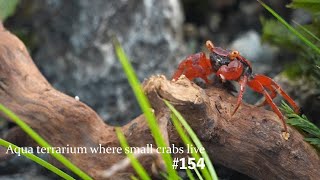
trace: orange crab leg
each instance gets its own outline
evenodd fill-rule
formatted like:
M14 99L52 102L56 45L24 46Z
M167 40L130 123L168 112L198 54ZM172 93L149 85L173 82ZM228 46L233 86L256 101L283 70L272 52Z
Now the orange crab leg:
M272 109L277 115L279 117L283 124L284 129L286 133L288 132L287 129L286 122L285 122L283 114L281 112L274 102L273 102L271 97L263 86L261 82L260 83L261 79L259 78L254 77L252 80L248 81L248 86L257 92L258 92L264 95L266 99L267 103L268 102Z
M269 92L271 99L274 99L277 95L276 89L272 86L270 85L271 86L265 85L264 86L268 91L269 89ZM262 106L267 105L267 103L268 103L266 99L264 97L264 101L260 104L256 105L259 107L263 107Z
M209 75L213 73L212 71L212 67L209 59L207 59L207 58L203 52L188 56L187 58L180 63L178 68L174 74L172 79L175 80L177 80L180 76L184 74L188 79L192 80L196 78L202 78L207 84L210 83L210 82L207 77Z
M233 112L232 115L233 116L236 112L240 106L242 101L243 93L244 95L245 88L247 84L248 78L247 76L243 76L239 81L240 86L240 90L237 101L236 107Z
M275 92L278 92L293 108L295 112L299 114L300 112L300 108L298 106L290 96L275 82L270 78L266 76L260 74L256 74L258 75L255 75L254 79L260 82L262 85L263 86L267 88L272 92L271 96L272 100L276 95Z

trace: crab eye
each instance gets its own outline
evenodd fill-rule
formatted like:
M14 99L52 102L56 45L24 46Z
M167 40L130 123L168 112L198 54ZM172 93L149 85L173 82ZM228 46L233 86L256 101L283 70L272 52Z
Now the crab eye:
M237 51L233 51L229 54L229 58L232 60L233 60L238 57L240 53Z
M232 51L232 55L239 55L239 52L237 51Z

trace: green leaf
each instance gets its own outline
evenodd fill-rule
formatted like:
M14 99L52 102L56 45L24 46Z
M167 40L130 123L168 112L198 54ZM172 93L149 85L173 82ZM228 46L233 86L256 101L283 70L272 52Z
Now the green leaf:
M304 140L315 146L320 149L320 139L318 138L305 138Z
M287 104L283 101L282 102L282 110L285 111L286 115L288 118L287 123L293 126L295 126L316 137L320 138L320 129L315 125L309 121L305 115L301 115L301 116L295 113L293 109Z
M62 171L46 161L38 157L31 153L26 152L19 147L11 143L0 138L0 146L2 146L8 148L11 146L11 148L16 150L17 151L22 153L20 154L35 162L49 170L61 177L67 180L74 180L74 178Z
M320 12L320 1L318 0L293 0L292 3L291 3L286 7L297 9L297 8L301 8L309 11L315 13Z
M19 0L0 0L0 20L3 21L4 21L9 17L14 14L17 4L18 6Z
M194 147L194 143L192 143L191 139L186 135L182 126L181 125L181 124L177 118L174 114L171 114L171 117L173 124L175 127L179 135L183 142L184 142L185 146L189 145ZM204 168L200 170L205 178L206 179L212 179L208 171L207 167ZM194 157L196 162L198 162L201 157L199 154L200 153L193 152L191 153L192 157Z
M295 35L304 43L309 47L314 50L317 54L320 54L320 50L316 45L311 42L304 36L300 33L294 28L289 24L278 14L272 9L267 5L260 0L256 0L267 10L282 24L290 31Z
M140 177L141 179L146 180L151 180L150 176L148 174L141 164L140 163L136 158L131 152L130 152L126 154L128 158L129 158L132 165L132 166ZM116 128L116 133L121 145L122 149L130 148L125 137L120 128Z
M115 39L114 37L113 42L115 48L116 54L120 62L127 77L129 83L135 95L140 107L142 110L145 116L150 129L153 136L158 147L165 147L167 146L160 131L159 126L155 117L152 111L151 106L140 85L140 83L135 73L133 68L120 44L116 38ZM178 179L178 175L176 171L172 167L172 158L170 154L168 153L161 153L162 156L166 165L168 173L170 179Z
M194 170L199 180L203 180L203 178L200 173L198 169L196 168L192 169Z
M287 104L283 101L282 100L282 104L281 109L285 112L288 119L286 122L291 125L296 127L297 128L302 130L312 136L316 136L315 137L309 138L305 138L305 140L309 142L311 144L316 145L317 148L320 144L320 129L315 125L309 121L305 115L301 115L295 114L294 110Z
M296 25L295 29L287 23L270 8L268 7L264 7L268 10L278 19L278 21L272 20L267 20L261 17L261 23L263 27L263 31L262 40L272 44L281 48L282 49L288 50L297 55L295 59L289 59L288 63L285 66L285 75L292 80L299 78L300 79L302 75L306 80L310 80L310 84L314 84L320 89L320 70L316 67L320 65L320 59L319 52L312 50L313 49L319 49L320 45L320 12L312 15L313 19L312 23L305 25L301 25L294 21L292 22ZM301 40L301 36L303 40Z
M129 177L133 180L140 180L138 178L132 175L132 176Z
M186 130L194 143L198 149L203 148L204 148L202 144L195 133L183 117L168 101L164 100L164 101L167 106L177 118ZM203 157L207 167L210 173L212 179L214 180L218 180L218 178L215 171L211 161L205 150L202 154L201 152L202 157ZM196 171L196 168L195 169Z
M186 171L187 175L189 179L190 180L195 180L195 179L190 169L187 168Z
M320 132L319 128L312 123L302 117L296 116L294 116L290 117L289 115L289 120L288 118L287 123L293 126L294 126L298 127L306 132L319 138L320 138Z
M297 26L298 24L298 27L304 31L313 38L319 42L320 42L320 40L312 31L311 33L311 29L310 31L307 27L302 26L302 25L295 21L292 22L295 23Z

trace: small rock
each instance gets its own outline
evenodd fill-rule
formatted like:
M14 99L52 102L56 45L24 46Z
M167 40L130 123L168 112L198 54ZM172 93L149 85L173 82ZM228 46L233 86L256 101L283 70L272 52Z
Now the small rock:
M252 62L254 61L258 61L262 62L265 61L269 62L273 60L276 54L277 50L277 49L270 46L266 44L262 44L260 36L256 31L250 30L233 41L230 46L232 50L238 50L242 56L243 56Z
M69 1L53 0L32 0L20 3L21 9L28 9L28 12L21 10L7 23L14 27L27 26L32 36L36 36L38 40L32 56L40 70L54 87L67 94L75 96L74 92L81 96L83 101L97 111L102 118L109 122L114 123L118 121L124 122L132 119L140 113L140 109L130 88L121 66L115 54L111 39L116 35L134 67L138 76L141 81L152 74L160 73L165 74L171 74L176 67L183 45L182 40L183 14L178 0L107 0L109 1L99 0L93 2L86 0L73 0Z

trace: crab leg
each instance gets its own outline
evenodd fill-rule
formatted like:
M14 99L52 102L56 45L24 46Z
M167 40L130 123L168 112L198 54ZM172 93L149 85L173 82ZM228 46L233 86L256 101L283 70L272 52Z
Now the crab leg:
M250 81L248 81L248 86L257 92L258 92L264 95L267 102L268 102L272 109L277 115L280 119L282 121L285 132L288 133L286 123L283 115L279 109L276 105L272 100L272 98L265 89L260 81L261 79L254 77L254 79Z
M265 87L271 91L271 97L272 99L277 96L276 95L275 92L276 92L282 96L293 108L295 112L299 114L300 113L300 109L296 103L295 103L293 99L291 99L289 95L275 82L270 78L266 76L258 74L259 75L255 75L254 79L258 81Z
M271 99L274 99L277 95L276 89L272 86L270 86L264 85L265 88L269 90L269 92ZM257 105L259 107L263 107L261 106L267 105L267 100L265 98L265 96L263 102Z
M240 90L237 101L236 107L233 112L232 115L233 116L236 112L240 106L242 101L243 96L245 89L245 88L247 84L248 78L247 76L243 76L239 81L240 86Z

